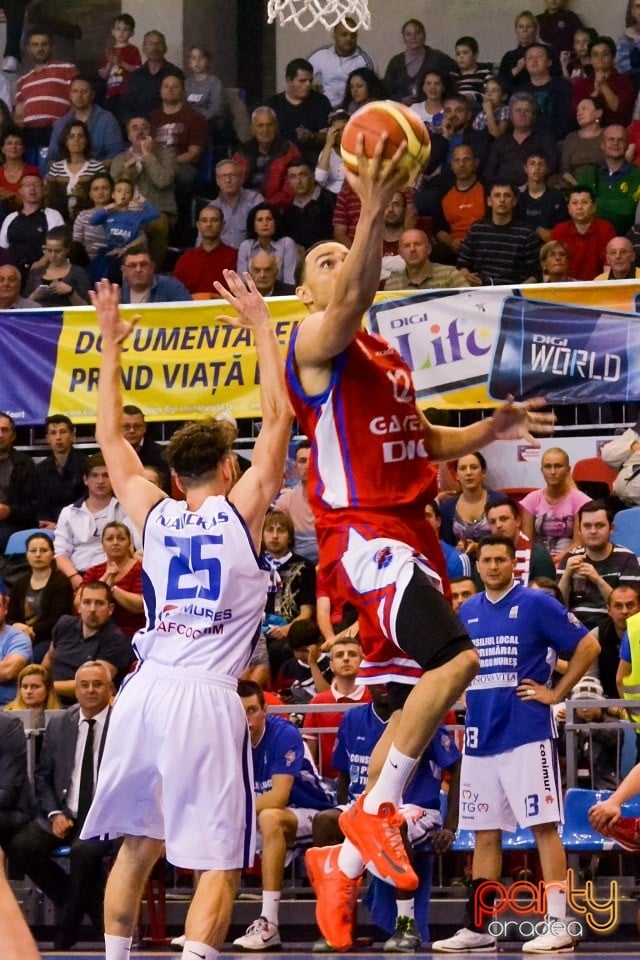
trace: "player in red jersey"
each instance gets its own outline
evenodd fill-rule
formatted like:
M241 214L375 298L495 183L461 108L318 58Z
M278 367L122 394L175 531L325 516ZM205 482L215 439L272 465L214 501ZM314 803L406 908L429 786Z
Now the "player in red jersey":
M382 166L382 140L372 161L365 158L360 143L358 174L345 174L363 207L351 250L336 242L320 243L308 252L297 294L310 312L293 336L287 364L288 389L299 424L312 443L312 468L309 474L309 498L316 517L321 567L336 601L347 600L357 606L368 680L387 683L394 715L371 760L366 794L339 821L346 839L338 855L333 848L315 848L307 853L308 870L318 897L318 923L323 934L335 948L347 949L351 942L350 905L365 866L389 882L404 889L414 889L418 882L404 851L396 811L405 784L446 711L455 702L478 670L478 655L441 591L445 565L434 533L424 519L424 505L436 492L436 471L431 461L454 459L499 438L533 440L529 431L551 432L553 417L537 412L541 400L518 405L509 400L492 417L461 429L431 426L417 408L410 370L386 342L361 330L362 314L371 306L379 282L385 206L406 181L398 163L406 147L400 147L392 161Z

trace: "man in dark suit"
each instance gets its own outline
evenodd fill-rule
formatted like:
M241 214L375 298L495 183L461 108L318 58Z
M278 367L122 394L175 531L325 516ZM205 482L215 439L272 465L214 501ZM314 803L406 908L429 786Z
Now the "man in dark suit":
M280 264L278 256L270 252L260 250L252 256L249 265L249 271L259 292L263 297L282 296L291 296L295 294L295 287L278 280L278 273Z
M33 816L33 797L28 777L26 741L23 726L19 718L9 712L0 712L0 847L6 848L11 839Z
M103 859L114 854L119 844L114 840L78 839L92 796L109 720L110 700L113 690L110 673L101 661L88 661L76 671L76 704L50 718L45 733L42 749L35 773L36 815L10 842L7 852L13 869L27 874L54 903L59 912L59 924L54 941L56 949L67 949L75 943L84 914L88 913L95 927L101 932L105 879ZM70 870L68 874L51 855L62 845L70 845Z
M132 404L123 405L122 429L124 436L138 454L143 465L155 467L162 473L163 481L162 486L166 491L169 473L162 446L153 440L147 433L147 427L143 411L138 407Z

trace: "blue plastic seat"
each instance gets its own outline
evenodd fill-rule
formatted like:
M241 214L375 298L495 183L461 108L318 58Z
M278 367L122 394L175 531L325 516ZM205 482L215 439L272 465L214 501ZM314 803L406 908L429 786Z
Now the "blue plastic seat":
M34 534L40 534L46 536L53 541L54 537L54 531L47 528L29 528L29 529L17 531L11 534L5 547L5 556L26 554L26 542L28 538Z
M563 845L568 852L601 852L619 849L618 845L612 840L601 835L591 826L588 816L588 810L596 803L606 799L611 795L611 791L571 788L566 791L564 812L565 820L561 833ZM623 816L640 816L640 797L626 802L622 807Z
M631 507L617 512L615 518L615 527L612 536L612 540L616 545L624 546L633 551L636 555L640 555L640 507Z

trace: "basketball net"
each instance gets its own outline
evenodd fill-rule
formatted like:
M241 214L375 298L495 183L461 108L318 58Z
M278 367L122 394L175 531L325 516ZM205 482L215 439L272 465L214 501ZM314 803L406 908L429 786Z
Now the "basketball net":
M323 25L329 31L342 22L352 33L362 28L370 30L371 18L367 0L268 0L267 8L269 24L278 18L281 26L292 22L302 31L307 31L317 24ZM347 23L346 18L350 19L353 23Z

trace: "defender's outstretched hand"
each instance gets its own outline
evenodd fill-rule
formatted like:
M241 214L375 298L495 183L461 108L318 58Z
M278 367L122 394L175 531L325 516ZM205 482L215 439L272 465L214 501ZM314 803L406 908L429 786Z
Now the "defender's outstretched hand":
M621 808L619 804L609 799L596 803L589 809L588 814L590 822L593 828L606 835L607 829L619 820L621 815Z
M495 410L492 416L492 426L495 439L514 440L523 439L535 446L539 446L539 442L534 438L533 433L545 436L552 435L555 423L555 414L548 412L537 412L547 404L545 398L536 398L521 404L515 402L513 396L509 396L504 404Z
M120 287L106 279L96 282L95 289L89 292L91 302L96 310L104 345L112 344L121 345L131 333L135 325L141 318L141 314L136 314L126 321L122 317L119 310L120 302Z
M227 285L226 287L218 281L214 281L214 286L217 291L238 313L237 317L222 315L218 318L231 325L254 329L264 324L271 325L271 318L266 302L257 289L253 279L249 273L245 272L242 279L234 270L224 270L223 274Z

